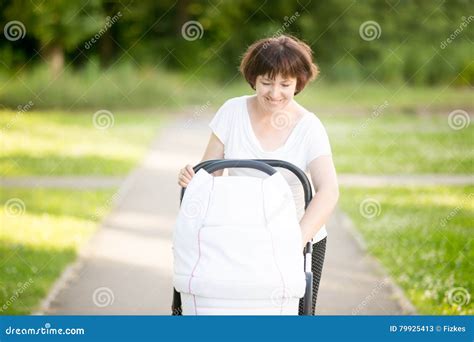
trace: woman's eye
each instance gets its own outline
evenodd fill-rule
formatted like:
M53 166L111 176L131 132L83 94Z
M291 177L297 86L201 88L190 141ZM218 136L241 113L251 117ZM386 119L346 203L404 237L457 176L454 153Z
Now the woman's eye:
M282 84L283 87L288 87L291 85L287 84Z
M270 85L270 83L262 82L262 84L268 86L266 85Z

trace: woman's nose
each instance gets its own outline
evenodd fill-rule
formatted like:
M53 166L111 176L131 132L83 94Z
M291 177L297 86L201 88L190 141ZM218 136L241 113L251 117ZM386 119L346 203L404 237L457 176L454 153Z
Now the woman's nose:
M277 99L279 95L280 90L279 89L277 86L273 86L271 89L271 90L270 94L273 99Z

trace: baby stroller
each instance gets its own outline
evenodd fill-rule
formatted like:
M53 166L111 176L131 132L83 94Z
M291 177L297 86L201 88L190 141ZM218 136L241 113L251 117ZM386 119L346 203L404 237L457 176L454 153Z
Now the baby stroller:
M196 174L187 189L183 188L180 195L181 208L173 239L175 262L174 287L172 307L172 315L183 315L183 307L193 308L185 314L234 314L290 314L311 315L313 297L312 292L313 275L311 269L312 243L308 242L302 254L299 249L301 240L295 240L295 226L292 220L296 220L294 204L288 195L290 191L287 183L275 167L283 168L292 172L302 184L306 209L313 196L310 183L304 172L291 163L278 160L208 160L193 167ZM273 227L271 245L272 249L265 249L265 253L259 254L260 248L251 248L252 243L258 243L258 236L270 236L266 235L243 234L240 230L236 236L231 229L214 230L206 228L215 226L212 212L218 211L212 206L222 209L217 203L225 197L224 202L233 196L228 191L237 190L247 191L261 187L263 195L259 197L259 190L251 194L254 198L245 199L233 208L247 207L247 211L252 211L254 207L260 207L259 201L265 202L263 209L264 215L278 218L267 225ZM237 183L230 186L228 181L222 180L215 182L212 173L227 168L251 168L265 173L271 177L263 180L253 177L216 177L222 179L236 178ZM242 262L240 256L247 260L260 261L260 257L270 255L272 251L276 266L259 262L254 262L261 268L257 269L248 266L249 262ZM223 214L225 220L240 222L246 213L237 211L236 215L228 211ZM270 288L268 278L277 284L276 273L284 280L282 287ZM226 271L225 261L233 257L235 275ZM242 236L247 236L240 244L246 243L240 254L232 253ZM284 229L285 218L291 217L292 229ZM281 250L286 249L281 256L275 255L275 246ZM245 275L246 283L235 280L240 275ZM246 303L246 310L242 310L241 303ZM221 254L214 254L215 250L220 250ZM188 229L186 225L193 227L198 229ZM267 245L271 246L266 240L261 239ZM219 235L226 237L219 241ZM253 306L252 310L248 310L248 306ZM215 237L218 241L210 241ZM207 273L203 271L207 267Z

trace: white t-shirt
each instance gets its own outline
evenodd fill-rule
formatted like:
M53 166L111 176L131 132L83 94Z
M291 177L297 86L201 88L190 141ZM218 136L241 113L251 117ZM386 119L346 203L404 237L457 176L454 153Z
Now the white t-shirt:
M308 166L316 158L323 155L331 155L331 148L326 131L320 120L312 113L307 111L296 125L284 145L273 151L265 151L261 146L252 128L247 105L247 99L252 96L247 95L230 99L222 105L209 125L213 132L224 145L224 159L275 159L287 161L295 165L304 171L308 173ZM299 180L293 173L285 169L280 170L288 182L293 193L299 220L304 215L304 202L303 189ZM240 169L236 168L228 170L229 176L243 176L266 177L264 173L251 169ZM324 225L313 238L313 244L328 236Z

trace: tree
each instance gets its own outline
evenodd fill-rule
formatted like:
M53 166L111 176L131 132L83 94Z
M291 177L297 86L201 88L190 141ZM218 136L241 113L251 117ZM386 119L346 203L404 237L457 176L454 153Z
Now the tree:
M16 20L21 22L25 27L27 35L31 35L37 39L40 44L40 53L46 60L50 67L52 77L58 76L64 66L64 56L65 52L76 48L77 44L90 37L104 26L105 19L101 12L101 0L90 0L85 4L78 2L63 0L39 1L20 0L11 2L5 11L5 16L7 20Z

